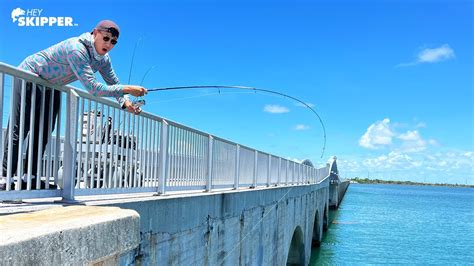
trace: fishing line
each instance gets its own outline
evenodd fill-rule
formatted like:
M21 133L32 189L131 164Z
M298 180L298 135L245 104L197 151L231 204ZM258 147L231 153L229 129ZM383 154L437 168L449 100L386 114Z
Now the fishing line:
M140 81L140 85L141 87L146 77L149 73L149 72L155 68L157 66L155 65L151 66L153 67L148 68L143 77L142 78L141 83Z
M134 60L136 52L137 47L142 38L142 35L137 41L135 44L134 49L132 55L132 56L129 72L129 76L127 85L128 84L130 84L132 71L133 67Z
M266 89L262 89L253 87L241 86L214 85L202 85L198 86L184 86L174 87L158 88L154 88L148 89L148 92L164 91L179 90L205 89L217 89L220 94L220 89L234 89L251 91L258 92L262 92L276 95L288 98L298 102L302 104L312 112L316 115L322 127L324 140L322 149L321 158L323 158L326 146L326 132L324 124L321 118L317 112L309 105L303 101L295 97L276 91Z

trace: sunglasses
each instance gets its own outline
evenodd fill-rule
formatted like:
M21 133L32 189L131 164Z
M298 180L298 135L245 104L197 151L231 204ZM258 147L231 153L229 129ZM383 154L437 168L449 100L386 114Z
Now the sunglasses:
M100 31L103 36L103 40L104 42L108 42L110 41L112 45L116 45L117 44L117 40L115 39L111 39L111 37L104 35L105 34L101 32L103 31Z
M104 36L103 39L104 43L105 42L111 41L109 42L113 45L116 45L117 44L117 40L116 39L112 39L108 36Z

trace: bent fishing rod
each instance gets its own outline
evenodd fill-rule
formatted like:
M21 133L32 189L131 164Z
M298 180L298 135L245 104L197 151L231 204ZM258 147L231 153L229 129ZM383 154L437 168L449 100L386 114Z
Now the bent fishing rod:
M215 85L202 85L198 86L184 86L174 87L156 88L148 89L148 92L163 91L180 90L203 89L218 89L220 94L220 89L233 89L251 91L258 92L262 92L276 95L288 98L300 103L307 108L316 115L322 127L324 140L322 149L321 158L323 158L326 146L326 132L324 124L321 118L317 112L313 108L303 101L295 97L276 91L265 89L261 89L253 87L241 86ZM130 83L132 71L136 50L143 36L142 36L136 41L134 49L132 55L129 73L128 83ZM142 78L140 85L142 84L147 76L156 66L151 66L146 72ZM146 103L144 100L139 100L134 103L134 105L139 108Z
M258 92L262 92L276 95L288 98L293 100L301 104L305 107L309 109L310 111L316 115L322 127L323 131L324 140L322 149L321 158L323 158L326 146L326 132L324 124L321 117L319 115L312 107L303 101L295 97L276 91L266 89L262 89L253 87L241 86L216 85L215 85L201 85L197 86L184 86L174 87L154 88L148 89L148 92L164 91L179 90L204 89L218 89L220 93L220 89L234 89L251 91Z

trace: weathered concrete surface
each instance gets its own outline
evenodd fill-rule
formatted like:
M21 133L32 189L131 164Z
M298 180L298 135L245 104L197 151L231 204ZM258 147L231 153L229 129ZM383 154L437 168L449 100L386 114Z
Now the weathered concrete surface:
M0 216L0 265L83 265L87 264L110 265L128 261L136 256L130 256L139 246L139 216L134 210L125 210L114 207L70 206L68 207L59 207L28 213L16 214Z
M332 209L337 209L345 195L345 194L350 183L348 180L341 181L338 179L334 179L330 181L329 192L329 207Z
M327 179L319 184L210 193L202 193L184 196L163 196L117 201L105 201L89 202L85 204L110 205L137 211L140 215L141 248L136 263L147 265L286 265L289 253L296 254L289 259L292 264L308 265L310 257L312 240L320 241L322 236L325 213L328 209L329 184ZM291 246L293 235L301 229L301 239L294 241L296 246Z
M338 203L339 205L342 201L349 186L350 182L349 180L344 180L339 184L338 191Z
M335 181L330 182L329 189L329 207L332 209L337 209L339 205L339 184L337 180Z

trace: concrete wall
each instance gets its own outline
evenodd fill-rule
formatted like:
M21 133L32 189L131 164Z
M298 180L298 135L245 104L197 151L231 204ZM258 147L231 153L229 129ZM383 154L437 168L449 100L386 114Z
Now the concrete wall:
M290 262L296 265L308 265L310 257L313 234L317 243L321 240L325 213L328 209L329 184L327 179L320 184L226 192L222 193L202 193L185 196L162 196L124 202L102 202L98 203L134 210L140 214L140 225L141 245L137 263L156 265L285 265L290 252ZM313 228L316 223L318 228Z
M139 215L133 211L110 207L70 206L68 207L54 207L50 209L34 212L0 216L0 265L113 265L133 263L138 250L139 240Z
M347 190L349 186L350 182L349 180L345 180L341 182L338 187L338 204L340 204L344 197Z
M339 183L337 182L330 182L329 189L329 207L332 209L337 209L337 208L339 205L339 198L340 200L339 193Z

